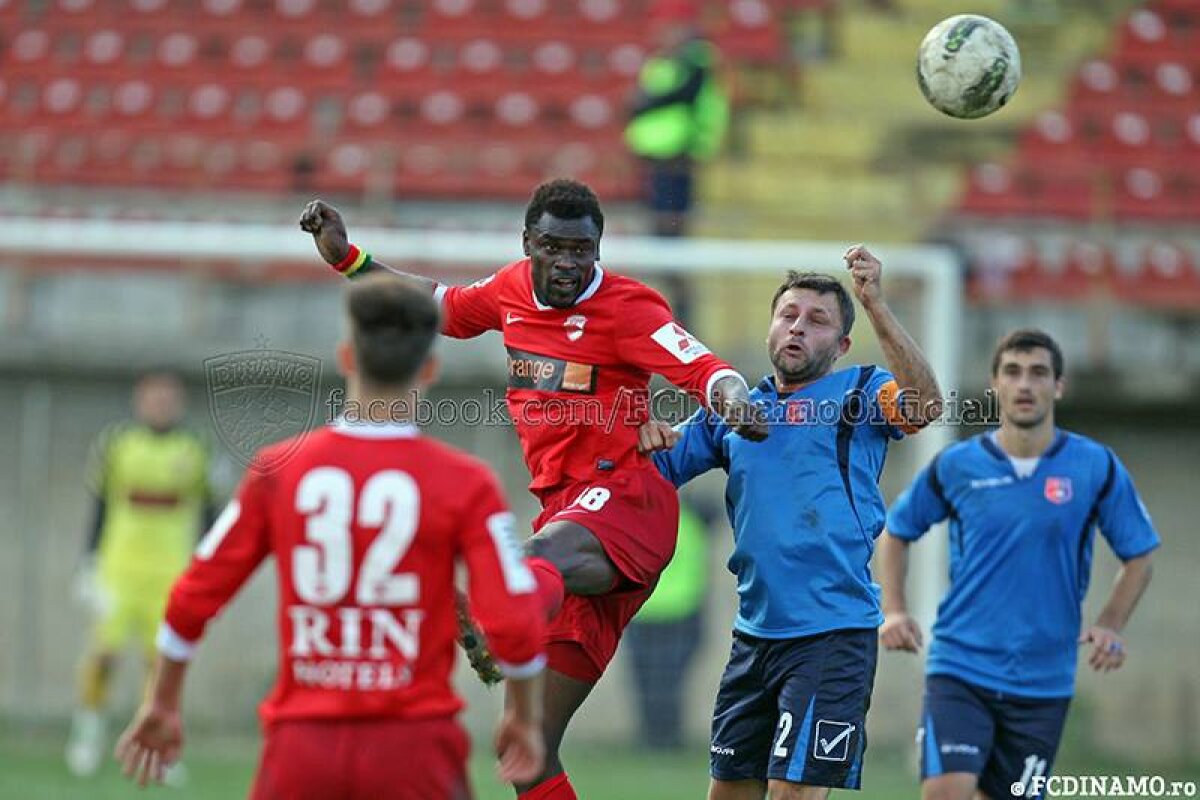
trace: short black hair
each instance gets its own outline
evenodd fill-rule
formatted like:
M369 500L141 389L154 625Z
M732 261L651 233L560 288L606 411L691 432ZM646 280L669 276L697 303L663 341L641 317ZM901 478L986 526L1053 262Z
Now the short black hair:
M811 290L823 295L833 293L836 297L841 316L843 336L849 335L855 320L855 311L853 301L843 284L834 277L823 273L791 270L787 274L785 280L776 291L771 301L771 314L774 315L779 300L785 292L795 289L804 289Z
M997 345L993 355L991 375L995 376L999 371L1002 355L1009 351L1028 352L1038 348L1043 348L1050 352L1055 380L1061 378L1064 371L1064 360L1061 348L1050 335L1040 329L1025 328L1012 331L1001 338Z
M602 235L604 227L604 218L598 198L591 188L581 182L572 179L560 178L544 182L536 188L526 209L525 218L525 228L532 228L546 212L561 219L578 219L588 215L593 221Z
M347 293L346 306L351 325L351 336L359 369L367 380L379 386L400 386L410 381L427 359L440 327L439 309L428 287L411 279L382 274L366 276L351 283Z

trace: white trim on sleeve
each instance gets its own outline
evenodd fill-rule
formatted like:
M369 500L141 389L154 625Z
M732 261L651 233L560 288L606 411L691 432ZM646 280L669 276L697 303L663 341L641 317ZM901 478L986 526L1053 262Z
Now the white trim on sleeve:
M187 641L164 621L160 625L156 638L156 645L159 653L171 660L181 662L191 661L196 649L196 643Z
M544 668L547 662L547 658L545 654L540 654L532 660L520 665L514 665L499 661L496 662L497 666L506 677L512 679L525 679L534 677L540 673Z
M433 296L440 308L444 302L444 298L448 291L449 287L440 283L435 282Z
M704 399L704 405L711 408L712 398L712 392L716 382L726 377L733 376L741 380L742 384L747 387L747 392L749 392L749 387L742 375L737 370L730 368L722 368L714 372L707 381Z

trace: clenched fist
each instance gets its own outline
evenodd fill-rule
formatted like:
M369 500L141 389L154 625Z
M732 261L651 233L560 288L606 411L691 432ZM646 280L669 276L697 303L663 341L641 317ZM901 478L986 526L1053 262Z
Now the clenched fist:
M314 241L323 259L330 265L338 264L348 255L350 246L344 221L337 209L320 199L316 199L307 204L299 220L301 229L313 235Z

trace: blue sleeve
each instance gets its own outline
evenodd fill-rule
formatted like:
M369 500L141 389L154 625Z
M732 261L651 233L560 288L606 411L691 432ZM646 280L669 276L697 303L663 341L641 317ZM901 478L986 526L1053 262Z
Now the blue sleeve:
M1124 561L1143 555L1157 548L1161 543L1147 510L1138 495L1130 475L1118 458L1109 450L1109 475L1098 506L1098 517L1101 533L1117 556Z
M931 526L947 518L950 514L951 509L938 476L939 456L920 472L909 487L900 495L888 511L886 526L889 533L901 539L913 541L924 535Z
M716 467L724 466L726 462L722 446L722 441L726 426L717 416L705 409L701 409L677 428L682 437L670 450L657 452L653 456L656 466L663 475L677 487L682 486L693 478Z

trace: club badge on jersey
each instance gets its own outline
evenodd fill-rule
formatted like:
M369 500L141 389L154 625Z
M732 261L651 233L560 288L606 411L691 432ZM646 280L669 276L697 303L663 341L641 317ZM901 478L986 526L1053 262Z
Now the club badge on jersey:
M1044 487L1044 495L1047 500L1057 505L1062 505L1068 503L1073 498L1072 484L1070 478L1062 477L1047 477Z

